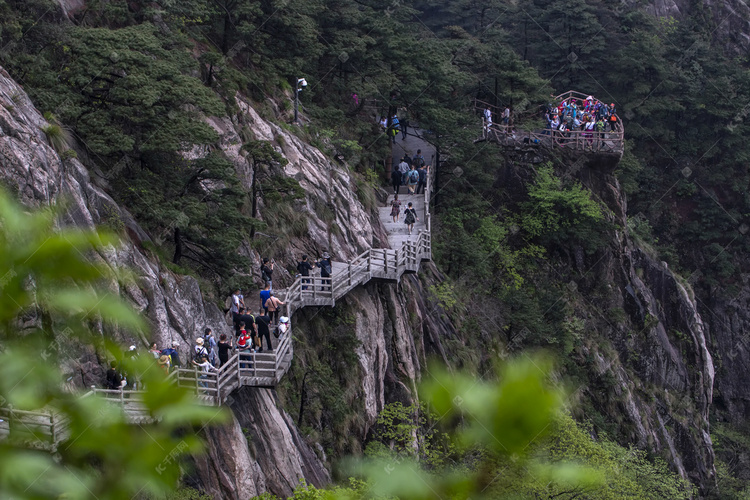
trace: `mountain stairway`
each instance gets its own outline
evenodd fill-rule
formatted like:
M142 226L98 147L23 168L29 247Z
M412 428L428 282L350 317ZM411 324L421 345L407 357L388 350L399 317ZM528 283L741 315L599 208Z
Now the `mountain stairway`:
M391 223L390 203L394 196L389 197L388 206L379 208L379 215L387 231L389 248L370 248L348 262L332 262L332 277L313 276L296 279L289 288L273 291L285 302L284 309L285 315L292 319L294 312L304 307L332 306L354 288L375 279L398 282L404 274L417 272L422 261L431 261L431 220L429 205L432 186L432 173L429 173L423 195L401 195L401 221L408 202L412 202L420 220L414 226L412 235L408 234L405 223ZM175 385L192 390L200 403L208 405L223 405L232 392L242 387L275 387L290 368L293 356L292 327L276 340L275 348L269 352L250 352L236 353L217 370L206 374L196 368L177 368L167 376ZM0 440L11 435L24 441L30 446L54 451L69 435L66 417L54 411L26 411L0 406ZM153 421L143 401L143 391L102 389L93 387L80 397L86 398L96 394L112 404L121 406L129 422L139 424Z

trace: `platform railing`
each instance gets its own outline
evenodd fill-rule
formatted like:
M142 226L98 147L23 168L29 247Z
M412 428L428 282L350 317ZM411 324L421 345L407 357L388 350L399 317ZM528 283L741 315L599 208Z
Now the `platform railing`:
M501 113L500 108L484 101L475 98L474 104L475 110L482 116L483 128L483 139L493 141L506 146L541 146L553 149L565 149L585 152L622 154L624 147L624 128L621 118L616 114L615 130L611 130L610 122L605 122L605 127L610 131L597 131L577 130L564 132L547 128L539 130L520 130L514 125L506 125L493 121L489 127L484 123L483 113L488 107L499 120ZM599 101L604 102L592 95L571 90L553 97L553 104L565 103L572 98L582 101L590 96Z

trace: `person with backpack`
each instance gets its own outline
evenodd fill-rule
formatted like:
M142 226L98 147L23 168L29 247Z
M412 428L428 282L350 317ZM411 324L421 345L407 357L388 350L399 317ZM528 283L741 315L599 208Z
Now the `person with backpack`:
M193 350L193 361L196 361L204 357L208 358L208 351L204 345L205 342L202 336L195 339L197 340Z
M394 165L391 175L391 180L394 191L394 194L398 195L400 187L402 183L402 174L399 169L400 164Z
M212 365L216 366L217 362L217 343L212 333L211 328L206 327L204 330L204 345L208 352L209 361L210 361Z
M268 258L264 258L260 269L261 273L261 277L268 286L269 290L272 290L272 278L273 270L275 263L274 259L269 260Z
M274 324L278 322L280 307L286 304L276 297L272 291L270 298L269 296L265 304L266 309L270 317L270 321Z
M332 265L330 256L327 251L324 251L321 258L317 264L321 271L321 277L326 278L330 278L332 273ZM324 290L326 286L330 290L331 283L331 279L324 279L323 282Z
M240 356L240 360L247 359L247 356L243 357L243 354L254 352L253 337L247 333L245 321L242 321L239 326L239 334L237 340L237 349ZM251 367L248 363L242 362L240 364L240 368L244 368ZM253 329L255 325L254 316L253 318Z
M170 348L166 348L161 351L162 355L167 355L170 359L170 367L172 370L181 366L181 363L177 349L180 345L178 341L173 341Z
M279 319L279 323L276 329L275 333L275 337L278 338L282 336L289 330L290 326L289 322L289 318L285 316L281 316Z
M419 180L419 174L417 170L415 165L412 165L411 170L408 175L408 194L414 194Z
M393 115L391 122L390 134L393 144L397 143L396 142L396 137L400 129L400 123L398 118L397 115Z
M416 211L413 207L413 205L410 201L407 208L404 213L405 213L405 223L407 226L409 235L413 234L412 233L414 223L419 220L417 216Z
M398 198L398 194L395 194L393 199L391 203L392 211L391 209L391 214L393 222L398 222L400 214L400 209L401 203L399 199Z
M112 390L119 390L124 388L127 383L125 377L123 377L117 369L117 362L113 360L110 363L110 367L106 373L106 388Z
M273 347L271 343L269 326L270 322L270 318L267 313L261 310L258 315L255 319L257 331L258 340L257 344L259 348L258 352L263 352L262 340L265 338L268 351L272 351Z
M302 254L302 261L298 262L297 269L298 273L302 276L301 283L302 283L301 290L307 290L307 284L311 283L309 277L312 270L313 272L314 264L309 263L307 254ZM400 180L400 173L399 178Z
M415 168L419 168L424 165L425 165L425 160L421 153L421 149L418 149L416 154L414 155L412 159L411 166L415 166Z
M426 182L427 171L428 167L425 165L423 165L417 169L419 177L416 192L418 194L424 193Z
M618 119L616 112L615 104L611 102L610 107L610 118L609 116L610 128L611 132L615 132L616 126Z

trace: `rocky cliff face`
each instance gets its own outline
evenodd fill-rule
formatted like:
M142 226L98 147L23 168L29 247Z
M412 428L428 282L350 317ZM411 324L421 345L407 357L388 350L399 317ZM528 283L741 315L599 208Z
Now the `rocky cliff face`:
M150 239L123 207L119 206L92 178L87 169L75 158L63 160L48 143L42 127L48 125L21 87L0 67L0 180L28 206L41 206L65 199L70 205L60 223L89 227L108 223L114 218L121 222L127 236L119 246L106 248L95 257L113 268L127 268L135 275L135 282L125 285L109 283L110 290L126 298L149 319L151 326L150 338L134 339L112 332L124 343L135 343L143 348L151 341L163 346L174 340L180 341L183 361L187 359L187 351L195 335L208 325L217 333L229 333L222 311L215 305L204 300L196 280L191 277L175 275L159 263L155 256L144 250L142 244ZM227 427L206 429L210 444L209 453L196 459L199 481L218 498L246 498L269 490L278 494L288 494L301 477L320 486L328 481L328 474L319 458L311 451L287 416L277 406L271 391L246 389L237 394L231 407L236 417ZM77 358L68 360L63 369L74 377L73 382L82 387L101 383L104 375L99 361L93 352L84 352ZM306 168L304 183L313 186L324 182L310 162L301 159L287 167L297 173ZM363 232L364 221L358 227L354 221L357 216L366 219L362 212L353 209L346 212L351 227ZM342 245L343 252L356 253L358 238L351 238L352 244ZM323 157L312 148L306 148L300 157ZM322 244L327 243L326 236L321 236ZM350 192L348 199L354 205Z
M709 416L715 375L713 358L709 350L708 334L693 291L688 283L651 255L648 248L632 237L627 229L627 202L614 173L618 158L609 156L580 156L562 154L555 163L559 176L576 178L609 208L608 220L612 225L607 245L588 255L582 248L553 249L554 280L568 280L566 301L573 307L575 317L583 320L587 337L572 355L578 364L594 375L574 393L573 400L590 402L596 410L618 424L613 430L621 441L660 452L682 476L708 491L715 483L714 455L709 430ZM524 184L530 181L534 164L552 160L549 156L532 149L507 152L507 164L500 172L499 183L509 192L522 193ZM581 418L592 418L579 409Z
M662 452L682 475L701 485L711 485L715 471L707 417L713 395L714 369L703 322L690 287L627 234L626 201L613 174L616 158L563 158L572 173L609 207L614 229L609 244L591 256L575 248L554 265L568 277L576 315L586 320L587 331L596 332L575 352L576 362L590 369L595 383L581 388L578 395L594 403L601 412L617 420L621 438ZM195 334L208 325L218 334L227 330L220 308L204 299L195 279L173 274L142 246L150 238L77 159L62 160L49 145L41 128L47 124L17 84L0 68L0 178L28 205L44 205L66 197L71 204L63 222L89 227L118 219L128 237L119 247L106 249L96 256L112 267L128 266L137 278L132 285L109 284L113 292L125 296L150 319L153 329L150 338L120 340L164 343L177 338L184 352ZM433 265L425 265L425 272L407 277L399 283L372 282L349 293L335 308L355 337L353 376L345 384L347 403L361 410L361 417L345 424L344 435L362 443L382 406L397 400L407 404L419 398L416 387L427 356L434 355L448 362L444 340L458 337L452 324L429 299L429 287L442 279ZM225 427L207 429L208 454L196 458L194 481L217 498L248 498L266 491L287 496L301 478L319 486L329 481L325 451L312 437L301 434L292 418L280 406L274 390L244 389L234 394L230 405L235 418ZM260 117L250 103L238 95L239 112L236 116L208 119L221 136L221 148L234 162L242 182L248 187L253 177L240 151L242 130L246 126L256 138L273 142L289 161L284 172L298 181L307 194L298 209L308 216L308 236L293 240L276 260L293 262L300 252L328 248L336 259L349 259L368 247L386 246L383 228L357 198L354 181L347 169L330 162L323 154L283 128ZM730 334L744 329L741 299L715 307L734 321L725 333L713 330L723 359L747 364L750 356L744 337ZM508 151L506 166L498 170L498 183L510 191L522 192L531 175L528 167L546 159L538 150ZM102 373L94 353L86 353L65 367L82 387L97 382ZM738 378L728 377L718 384L727 403L739 414L746 414L750 395ZM310 351L299 350L289 377L291 390L299 392ZM318 311L308 308L295 314L295 327L301 336L311 329ZM321 200L328 205L333 216L324 222L315 212ZM322 340L307 336L305 344Z
M122 342L143 345L153 341L162 346L177 339L184 361L193 337L208 325L216 334L229 333L221 310L215 304L205 301L195 278L172 274L143 245L151 239L124 207L119 206L107 192L107 182L74 158L62 159L49 144L42 129L47 123L20 87L0 67L0 179L26 204L39 207L65 198L70 206L61 223L90 227L120 221L126 236L120 246L106 249L96 256L111 267L128 267L137 279L131 284L110 283L111 292L123 295L150 320L152 331L148 338L133 339L116 332ZM323 449L303 436L287 413L281 409L274 390L244 388L232 395L229 405L235 417L226 426L205 428L208 446L206 455L194 458L194 474L191 481L217 498L246 499L267 491L280 496L289 495L301 478L320 487L330 481ZM415 385L427 353L443 353L440 337L453 334L450 322L431 313L434 307L426 301L425 285L415 276L396 283L371 283L352 292L336 307L354 314L359 378L352 381L364 402L365 414L355 432L363 440L384 404L396 400L408 403L417 398ZM249 188L253 175L240 151L242 129L249 129L256 139L272 141L288 161L284 172L298 181L307 194L297 209L308 216L308 236L296 239L275 260L294 262L300 253L329 249L335 259L350 259L369 247L388 246L383 228L357 198L355 182L347 169L331 162L322 153L279 126L261 118L248 101L238 95L239 112L236 116L206 119L220 135L220 147L235 164L242 183ZM104 373L95 354L87 351L64 367L80 387L100 383ZM316 214L316 207L323 199L334 216L323 222ZM315 311L306 311L295 316L300 331ZM436 270L430 266L430 279L440 279ZM272 207L260 205L261 216ZM251 259L259 256L246 252Z
M683 0L651 0L648 4L647 10L654 16L664 18L673 18L681 21L689 19L697 19L708 27L712 36L723 44L729 52L739 55L745 54L750 48L750 6L745 0L711 0L704 2L694 2Z

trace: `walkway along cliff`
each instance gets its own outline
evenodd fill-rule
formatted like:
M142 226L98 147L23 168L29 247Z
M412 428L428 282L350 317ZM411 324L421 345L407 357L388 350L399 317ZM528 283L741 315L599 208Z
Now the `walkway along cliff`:
M194 369L173 374L175 383L195 389L207 404L226 404L235 415L230 425L206 429L207 454L195 458L191 481L216 498L246 499L266 491L287 496L302 477L319 486L330 481L326 451L282 409L275 388L291 380L302 351L297 337L315 311L347 311L347 326L358 343L352 350L359 367L353 399L363 408L349 438L362 442L383 405L395 400L413 401L426 352L441 356L465 340L428 300L427 286L441 278L433 264L429 196L401 199L417 204L422 225L409 240L374 221L352 194L353 184L346 170L331 164L324 155L278 125L261 118L247 99L237 96L240 118L207 118L220 134L222 151L233 158L245 184L250 182L247 165L240 155L240 127L251 127L258 140L275 141L289 162L284 174L297 179L307 194L302 209L309 214L308 241L293 243L286 261L306 247L340 248L330 286L319 277L306 291L297 281L278 294L288 302L293 328L273 353L250 355L249 366L242 369L238 357L206 388L196 387ZM617 226L607 247L590 256L578 248L557 249L555 257L561 263L553 271L569 286L573 313L587 322L583 346L569 356L593 375L596 384L580 388L575 397L592 401L599 411L615 421L623 440L664 454L678 471L698 484L710 484L714 475L708 420L714 373L703 324L688 286L627 234L626 201L613 172L620 155L595 153L522 141L502 146L505 163L496 167L496 186L511 198L526 191L535 164L561 158L556 167L572 174L611 210L607 217ZM65 223L89 227L103 223L106 213L117 213L129 237L122 246L99 255L108 265L132 267L138 286L110 285L150 319L159 345L178 338L186 346L205 325L217 334L230 331L218 307L204 299L194 277L174 275L142 247L149 238L136 221L107 194L106 187L76 158L61 159L48 144L41 129L45 122L22 89L0 68L0 112L0 178L15 189L20 200L32 206L46 205L64 196L72 201ZM100 362L91 351L83 350L63 368L83 391L103 378ZM325 225L310 208L315 198L341 200L334 215L342 232L325 235ZM66 424L49 415L25 416L15 412L16 428L24 418L30 426L46 427L52 445L62 439ZM137 395L118 391L104 394L129 406L133 422L148 416L138 415ZM497 358L498 352L479 352L483 358ZM497 336L497 330L480 333Z
M417 272L422 261L431 261L431 218L429 207L432 184L430 172L423 194L401 195L404 203L412 202L421 218L414 226L415 234L404 237L396 231L390 231L389 242L393 248L369 249L347 263L334 262L331 278L316 276L296 279L289 288L275 291L284 300L286 315L294 321L294 312L303 307L335 306L336 302L356 287L375 279L398 282L404 273ZM235 390L244 387L275 387L288 370L293 360L293 328L280 337L274 349L269 353L237 352L217 371L204 374L196 368L177 368L167 377L178 386L191 388L205 404L222 405ZM33 436L47 436L48 440L40 444L55 450L58 444L68 437L66 421L49 412L29 412L0 407L0 438L16 431ZM99 394L111 402L121 405L129 418L135 425L150 420L142 403L140 390L109 390L94 387L80 397ZM381 220L389 219L390 207L380 208Z

